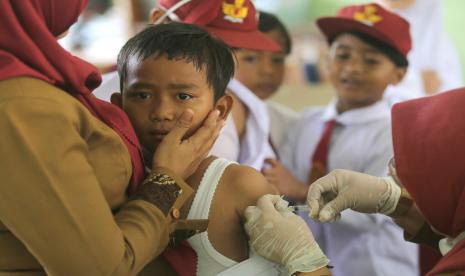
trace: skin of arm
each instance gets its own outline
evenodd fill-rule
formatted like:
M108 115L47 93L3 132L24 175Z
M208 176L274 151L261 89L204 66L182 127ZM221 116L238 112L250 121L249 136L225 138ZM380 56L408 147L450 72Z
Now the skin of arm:
M258 198L265 194L277 194L277 190L271 185L266 180L261 173L252 168L239 165L230 165L225 171L215 194L210 212L209 237L214 247L220 252L226 256L234 260L239 261L245 260L249 257L248 246L248 238L243 228L244 218L244 211L247 206L256 204ZM227 227L223 226L230 225Z
M327 267L324 267L312 272L299 272L295 274L298 276L328 276L333 275Z

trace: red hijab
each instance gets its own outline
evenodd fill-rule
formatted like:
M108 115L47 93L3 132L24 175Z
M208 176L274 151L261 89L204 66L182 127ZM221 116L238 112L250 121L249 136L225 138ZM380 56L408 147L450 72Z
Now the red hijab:
M412 197L431 226L447 236L455 237L465 230L465 88L395 105L392 111L392 122L394 149L397 173L401 181ZM465 240L457 244L449 253L445 255L428 275L434 275L447 272L465 272Z
M135 190L142 179L144 174L142 158L140 152L140 148L137 138L128 118L122 110L112 104L99 100L91 95L92 90L101 83L101 76L97 68L86 62L70 54L58 44L56 37L69 29L87 4L87 0L1 0L0 5L1 14L0 19L0 80L24 76L28 76L42 80L60 88L77 98L95 116L115 130L124 141L131 156L133 168L133 173L129 189L130 193Z

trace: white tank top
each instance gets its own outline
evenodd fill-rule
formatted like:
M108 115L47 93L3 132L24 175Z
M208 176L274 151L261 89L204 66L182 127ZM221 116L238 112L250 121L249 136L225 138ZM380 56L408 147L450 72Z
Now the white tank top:
M208 166L199 185L187 217L187 219L208 219L211 203L218 184L227 166L237 163L221 158L217 158ZM208 238L208 230L188 239L189 243L196 252L198 257L197 264L197 275L206 276L215 275L238 263L216 251Z
M253 253L248 259L239 263L223 255L216 250L208 239L208 230L188 239L188 241L197 254L197 269L196 274L200 276L220 275L235 276L267 276L288 275L287 271L283 268ZM208 219L210 208L216 189L225 170L229 165L238 163L221 158L217 158L209 165L204 174L199 185L187 217L187 219Z

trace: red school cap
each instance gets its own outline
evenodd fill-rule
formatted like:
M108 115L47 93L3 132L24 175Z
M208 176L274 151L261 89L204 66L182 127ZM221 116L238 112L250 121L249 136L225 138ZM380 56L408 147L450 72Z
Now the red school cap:
M366 34L392 47L400 53L406 58L412 44L410 33L410 25L405 19L398 15L385 9L379 5L374 3L348 6L340 9L336 17L322 17L317 20L317 25L321 31L328 39L332 39L339 34L347 32L358 32Z
M170 17L174 20L197 25L202 26L208 30L213 35L221 39L231 47L262 51L269 51L276 52L281 50L280 45L263 33L258 30L258 15L253 3L249 0L159 0L158 4L160 8L172 13Z

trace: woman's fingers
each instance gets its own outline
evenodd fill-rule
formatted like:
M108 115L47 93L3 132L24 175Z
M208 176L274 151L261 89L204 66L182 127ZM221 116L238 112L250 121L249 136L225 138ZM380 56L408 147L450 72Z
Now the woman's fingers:
M177 144L181 143L182 140L185 135L191 126L193 120L194 114L194 112L190 109L186 109L181 115L178 119L172 130L167 134L164 140L165 141L176 141Z
M188 139L188 143L198 150L201 155L203 156L208 153L211 148L216 140L223 125L223 120L219 118L219 110L215 110L210 112L208 116L200 128Z

